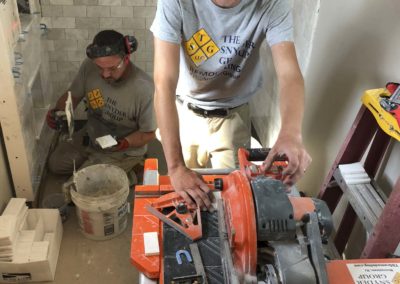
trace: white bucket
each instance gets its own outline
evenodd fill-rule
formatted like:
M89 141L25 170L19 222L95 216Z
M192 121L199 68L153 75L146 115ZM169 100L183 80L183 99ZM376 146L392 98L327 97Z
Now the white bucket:
M87 238L95 240L105 240L113 238L123 232L127 225L128 209L127 197L129 193L129 182L126 173L120 168L113 165L99 164L84 168L74 174L74 181L70 191L72 200L76 206L76 210L80 226L83 233Z

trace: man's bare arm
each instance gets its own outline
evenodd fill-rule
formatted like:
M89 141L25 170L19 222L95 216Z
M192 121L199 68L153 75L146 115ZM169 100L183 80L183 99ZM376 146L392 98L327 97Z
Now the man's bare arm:
M179 57L180 49L179 45L154 38L155 48L154 69L155 91L155 108L157 120L160 131L165 156L167 161L168 169L172 184L176 192L182 196L189 205L194 205L194 201L198 206L210 208L211 204L208 194L210 190L201 178L197 174L186 167L184 162L180 140L179 127L179 120L175 102L176 90L179 73Z
M304 102L305 98L304 81L298 63L296 56L295 48L293 42L283 42L272 46L272 54L279 85L281 124L281 129L276 142L265 161L265 168L269 167L277 155L286 155L289 160L289 164L284 173L285 177L283 181L285 184L292 185L301 178L311 162L311 158L305 149L303 144L301 131L304 111Z
M146 132L136 131L126 136L125 138L128 142L129 143L129 147L141 147L147 144L152 140L155 138L155 132Z

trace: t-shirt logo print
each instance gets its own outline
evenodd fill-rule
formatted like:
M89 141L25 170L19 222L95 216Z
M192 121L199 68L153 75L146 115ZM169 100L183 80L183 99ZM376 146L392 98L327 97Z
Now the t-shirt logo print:
M100 91L100 89L94 89L88 93L88 98L90 107L93 109L95 109L103 107L105 103Z
M186 51L189 56L196 66L200 65L216 54L220 49L207 33L204 29L201 29L192 36L185 44Z

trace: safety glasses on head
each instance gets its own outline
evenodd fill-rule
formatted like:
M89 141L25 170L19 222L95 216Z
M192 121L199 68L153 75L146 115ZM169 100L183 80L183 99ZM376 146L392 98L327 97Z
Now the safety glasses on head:
M118 63L119 64L111 67L108 67L104 68L96 64L97 68L102 72L106 72L113 73L119 70L123 67L124 63L124 62L126 59L126 57L124 57L120 59L122 60Z

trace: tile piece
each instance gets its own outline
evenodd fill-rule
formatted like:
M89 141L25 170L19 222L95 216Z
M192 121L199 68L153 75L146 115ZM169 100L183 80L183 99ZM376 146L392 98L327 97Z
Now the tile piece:
M156 232L148 232L143 234L144 240L144 247L145 255L148 256L154 256L159 255L160 252L158 238L158 233Z

